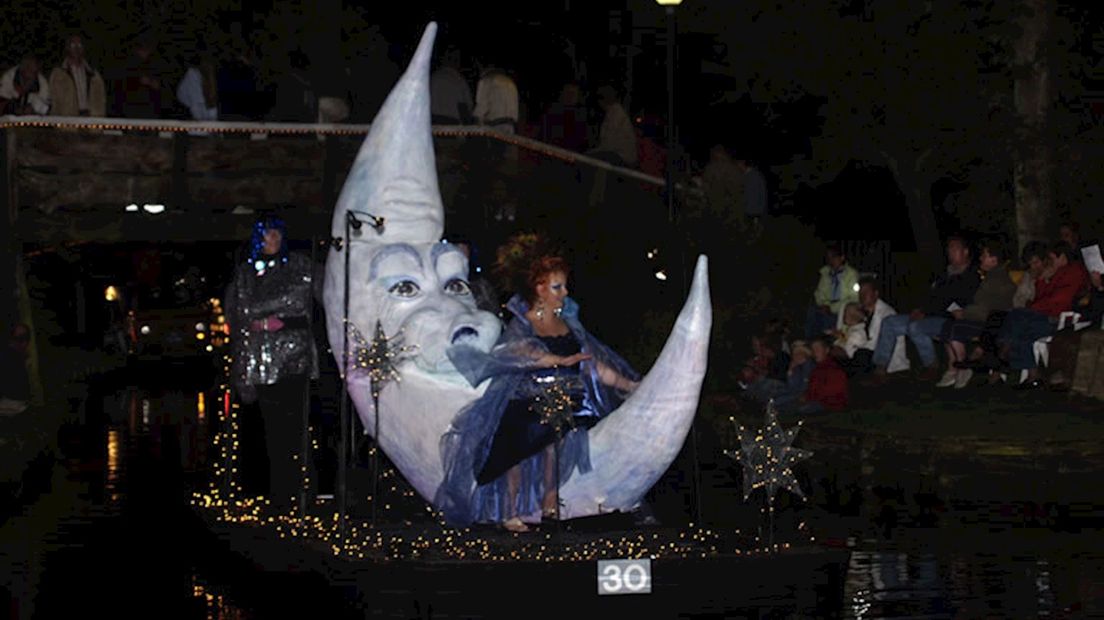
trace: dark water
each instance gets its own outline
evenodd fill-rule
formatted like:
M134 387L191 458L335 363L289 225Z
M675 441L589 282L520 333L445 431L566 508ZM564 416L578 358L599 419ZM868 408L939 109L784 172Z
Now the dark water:
M0 527L0 572L8 573L4 583L11 618L47 618L95 615L110 617L257 618L302 613L310 617L352 617L365 615L357 596L347 585L328 583L320 576L267 571L240 556L210 532L188 507L189 489L205 485L214 452L211 442L220 422L221 395L207 389L124 387L94 391L78 412L80 421L61 430L57 459L42 490ZM727 612L703 602L710 590L698 587L685 608L701 611L681 617L794 618L1104 618L1104 547L1094 531L1066 532L1044 525L995 531L941 523L938 529L902 526L893 535L850 539L850 554L835 596L810 598L802 593L812 587L798 582L772 598L718 603ZM466 602L463 615L451 614L442 602L434 610L416 598L414 585L388 593L389 617L480 617L479 607ZM657 584L676 570L673 563L654 562ZM607 608L614 613L648 608L641 596L633 602ZM811 509L811 527L841 533L846 527L816 521L817 509ZM703 575L720 592L725 589L725 575ZM679 594L656 589L656 603ZM474 579L495 578L472 568ZM769 578L786 581L786 574Z

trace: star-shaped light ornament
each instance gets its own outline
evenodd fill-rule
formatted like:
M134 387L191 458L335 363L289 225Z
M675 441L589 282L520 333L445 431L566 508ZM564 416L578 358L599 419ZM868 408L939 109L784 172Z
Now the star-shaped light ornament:
M571 429L575 427L574 410L572 399L563 386L561 380L551 379L543 383L541 390L535 397L531 409L537 414L541 424L549 425L559 434L565 429Z
M804 499L805 495L793 473L792 466L798 462L812 456L813 452L791 447L802 423L785 431L780 425L772 400L767 406L765 427L751 433L741 425L737 424L740 449L726 451L727 455L737 460L743 466L743 492L745 502L756 488L764 488L767 495L768 504L773 505L774 496L779 489L785 489Z
M377 320L374 336L371 341L367 340L351 321L349 323L350 335L354 341L352 364L355 368L366 372L370 380L372 396L377 400L382 389L388 382L402 380L396 366L417 349L417 345L403 345L401 332L395 336L387 337L380 322Z

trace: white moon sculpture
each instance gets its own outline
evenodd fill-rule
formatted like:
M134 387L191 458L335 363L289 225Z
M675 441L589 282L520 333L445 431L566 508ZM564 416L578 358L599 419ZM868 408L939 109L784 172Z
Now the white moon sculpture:
M445 476L438 445L459 411L484 393L486 382L474 389L452 366L445 351L460 342L489 352L502 330L497 317L478 309L466 283L469 266L460 250L440 240L443 230L443 207L438 188L430 117L429 66L436 25L429 23L409 67L382 106L358 154L338 200L332 220L332 236L345 237L347 211L353 210L385 218L381 231L366 225L327 257L324 297L329 341L338 363L342 365L345 252L350 252L349 322L369 338L378 319L387 335L402 334L403 343L418 346L414 355L399 366L401 381L388 383L381 392L379 445L423 499L432 502ZM561 489L562 519L634 509L681 449L695 413L706 368L711 315L705 256L698 259L689 296L655 365L624 404L588 432L592 471L573 475ZM374 432L373 407L367 377L349 372L348 390L366 432ZM539 514L522 517L533 522Z

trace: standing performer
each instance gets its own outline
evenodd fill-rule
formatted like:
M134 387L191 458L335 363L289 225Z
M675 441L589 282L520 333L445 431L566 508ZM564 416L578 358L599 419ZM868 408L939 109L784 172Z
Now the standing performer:
M436 503L452 523L499 522L507 530L517 532L529 531L521 517L554 517L557 513L558 483L562 484L576 468L585 473L591 469L585 431L619 406L626 395L637 388L639 377L627 362L588 333L578 319L578 306L568 295L568 264L560 257L545 256L531 265L525 295L515 295L506 306L514 316L498 343L489 355L464 346L454 347L448 355L473 386L490 377L494 379L484 395L462 411L442 440L445 479ZM559 434L547 417L549 405L564 407L564 415L573 417L572 427L560 441L558 458L555 445ZM558 383L558 390L550 391L552 382ZM477 487L471 492L473 475Z
M318 378L318 361L310 324L314 294L312 267L309 259L298 253L288 253L285 224L275 216L257 220L254 226L247 259L235 267L226 295L226 307L231 329L232 365L232 384L243 403L258 402L264 422L266 444L269 462L269 499L275 505L291 505L301 485L300 461L295 458L301 448L304 410L308 401L309 380Z

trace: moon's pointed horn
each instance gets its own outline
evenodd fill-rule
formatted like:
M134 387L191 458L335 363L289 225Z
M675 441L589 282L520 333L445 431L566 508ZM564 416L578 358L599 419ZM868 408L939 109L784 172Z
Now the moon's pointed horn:
M660 355L635 392L615 411L589 431L590 454L593 470L587 474L573 476L562 489L571 517L613 510L633 509L669 466L681 449L697 410L701 386L706 372L712 313L708 279L707 258L703 255L698 258L688 298Z
M437 26L432 21L427 26L410 64L379 110L353 164L335 208L331 232L334 237L344 237L346 212L350 210L365 211L385 220L380 234L366 230L352 240L413 243L438 241L443 231L444 212L438 186L431 124L429 82L431 57Z

